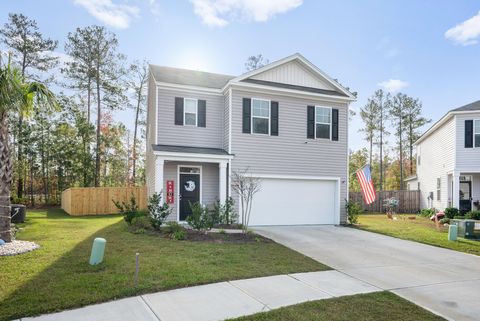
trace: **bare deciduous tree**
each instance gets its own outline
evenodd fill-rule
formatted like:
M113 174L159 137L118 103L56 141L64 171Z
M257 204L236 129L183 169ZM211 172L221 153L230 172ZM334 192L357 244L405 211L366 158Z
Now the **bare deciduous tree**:
M263 57L262 54L259 54L255 56L249 56L246 61L245 66L246 71L251 71L262 67L268 64L269 64L269 60Z
M239 195L240 201L241 211L241 215L243 227L243 232L246 233L248 229L250 218L251 211L253 200L254 195L261 189L261 178L250 176L248 168L243 171L235 171L232 175L232 186L235 192Z

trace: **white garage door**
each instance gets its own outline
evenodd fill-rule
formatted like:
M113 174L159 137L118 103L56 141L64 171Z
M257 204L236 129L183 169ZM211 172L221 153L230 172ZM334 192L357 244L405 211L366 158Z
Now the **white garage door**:
M289 179L262 178L261 183L261 189L254 197L250 219L250 225L254 226L265 225L297 225L320 224L338 224L336 212L336 204L338 204L337 193L337 182L330 180L311 180Z

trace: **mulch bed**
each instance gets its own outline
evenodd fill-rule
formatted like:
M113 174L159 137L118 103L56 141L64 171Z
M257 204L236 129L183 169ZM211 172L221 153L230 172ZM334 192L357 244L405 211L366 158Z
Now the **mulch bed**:
M185 239L180 241L202 242L219 243L231 243L235 244L256 243L270 243L274 241L259 235L252 233L225 233L209 232L205 233L194 230L189 229L185 229ZM161 233L162 237L171 239L171 235L167 233Z

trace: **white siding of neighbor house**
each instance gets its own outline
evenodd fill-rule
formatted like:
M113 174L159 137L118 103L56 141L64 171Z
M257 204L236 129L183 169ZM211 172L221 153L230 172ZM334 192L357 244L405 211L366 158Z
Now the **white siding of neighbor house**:
M232 152L235 156L232 162L232 170L244 170L248 168L251 173L260 174L287 175L318 176L339 177L343 181L341 185L340 200L341 224L347 221L344 206L344 200L347 196L348 176L347 169L348 107L346 103L335 103L318 100L318 98L309 99L280 95L254 93L233 89L232 94ZM279 136L273 136L242 133L242 99L251 97L268 99L279 102ZM323 139L307 139L307 105L317 105L333 107L339 109L339 141L334 141Z
M480 112L474 112L476 113L461 114L455 115L456 121L456 138L457 136L456 145L456 164L457 170L461 171L465 170L476 171L480 171L480 147L469 148L465 148L464 142L465 120L480 120Z
M223 148L224 142L224 96L219 94L212 94L199 91L193 92L189 91L160 88L158 90L158 144L198 147ZM206 100L206 127L202 127L179 125L175 125L174 121L175 113L175 97L191 98L201 100Z
M155 116L156 112L155 93L156 85L154 79L150 75L148 83L148 90L147 111L146 142L146 157L145 161L146 171L146 177L147 195L151 196L150 195L154 193L154 186L155 168L154 164L155 160L155 157L152 150L151 145L155 143L154 137L155 133Z
M202 166L201 189L202 198L201 203L210 207L218 198L219 192L219 164L213 163L178 162L166 161L164 165L164 190L166 190L166 180L174 180L175 195L174 203L170 205L172 209L172 214L166 219L170 221L177 221L178 217L177 212L179 198L178 191L178 165L195 166Z
M335 88L325 80L316 75L309 70L301 63L297 61L292 61L253 76L252 75L251 79L261 80L308 87L331 90L335 90Z
M419 155L421 160L419 166L417 163L417 177L420 184L420 189L421 193L420 200L420 207L425 208L429 206L427 198L432 191L435 198L433 198L432 207L441 210L448 206L448 193L449 185L447 172L453 171L455 166L455 118L453 117L433 132L417 145L417 155ZM437 201L437 178L441 178L441 200Z

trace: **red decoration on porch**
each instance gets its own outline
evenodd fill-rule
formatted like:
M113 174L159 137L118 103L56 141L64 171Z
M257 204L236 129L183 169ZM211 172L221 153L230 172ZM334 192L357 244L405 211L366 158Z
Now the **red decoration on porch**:
M166 185L167 192L166 193L166 201L169 205L170 204L174 203L174 181L172 180L167 180Z

